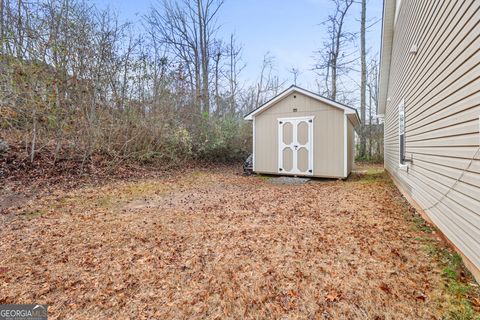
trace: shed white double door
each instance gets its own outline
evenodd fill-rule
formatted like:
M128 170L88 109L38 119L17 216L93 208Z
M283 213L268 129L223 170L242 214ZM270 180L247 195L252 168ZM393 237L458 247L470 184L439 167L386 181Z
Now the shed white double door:
M313 175L313 122L314 116L310 117L280 118L278 120L278 173L288 174L309 175Z

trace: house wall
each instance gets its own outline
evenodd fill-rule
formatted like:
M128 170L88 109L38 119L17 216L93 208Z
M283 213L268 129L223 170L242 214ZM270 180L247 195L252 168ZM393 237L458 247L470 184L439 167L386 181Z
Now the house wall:
M313 167L313 175L320 177L344 177L344 111L328 105L297 92L294 92L283 99L273 106L254 117L255 125L255 172L261 173L274 174L278 174L278 118L298 117L307 116L314 116L313 127L313 150L314 154ZM293 112L293 108L297 108L297 112Z
M480 268L480 152L477 153L480 143L479 122L480 108L480 0L454 1L423 1L403 0L394 28L391 62L388 79L381 79L388 82L385 118L385 167L400 187L424 210L428 217L459 250L467 258L467 263ZM408 171L399 167L399 138L398 105L404 100L406 119L406 157L414 159ZM418 49L416 54L408 53L414 44ZM392 0L386 0L388 6Z

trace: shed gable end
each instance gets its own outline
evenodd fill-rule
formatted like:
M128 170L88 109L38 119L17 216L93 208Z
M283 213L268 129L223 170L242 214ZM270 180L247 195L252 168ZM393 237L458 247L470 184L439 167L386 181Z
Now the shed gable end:
M331 111L338 112L343 114L343 110L333 107L305 95L299 92L293 92L288 95L282 99L276 102L270 107L257 114L256 117L269 114L270 115L277 114L275 115L290 116L303 116L307 114L312 112L325 111Z

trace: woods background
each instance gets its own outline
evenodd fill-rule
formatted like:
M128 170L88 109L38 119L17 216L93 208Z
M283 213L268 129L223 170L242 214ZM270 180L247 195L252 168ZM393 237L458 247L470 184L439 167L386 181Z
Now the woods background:
M98 9L89 2L77 0L16 1L0 0L0 155L15 150L26 163L34 164L40 153L46 156L50 165L55 166L64 161L75 162L81 170L97 158L108 162L111 167L126 162L177 164L191 160L222 162L244 159L251 149L251 125L242 120L244 114L260 105L296 80L299 70L291 69L293 80L280 79L274 56L266 52L255 83L244 83L241 75L244 68L241 41L233 33L227 39L219 38L217 18L221 13L223 0L186 0L157 2L138 24L124 23L112 12ZM358 157L365 160L381 160L383 152L383 127L375 117L377 104L378 60L376 53L371 54L366 50L365 35L369 23L365 18L365 0L360 5L350 0L332 0L335 10L322 25L325 40L324 46L314 53L316 61L311 67L317 74L318 92L330 98L355 106L359 104L363 122ZM345 19L359 19L351 11L356 5L362 13L358 30L345 30ZM358 75L362 78L358 83L350 80ZM357 43L362 43L360 52Z

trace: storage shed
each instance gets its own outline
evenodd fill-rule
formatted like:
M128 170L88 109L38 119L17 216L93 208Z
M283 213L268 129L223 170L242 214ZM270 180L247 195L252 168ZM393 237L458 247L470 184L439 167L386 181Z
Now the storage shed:
M257 173L334 178L347 178L351 171L354 159L354 132L360 121L357 111L350 107L296 86L292 86L245 116L244 119L253 122L253 171Z

